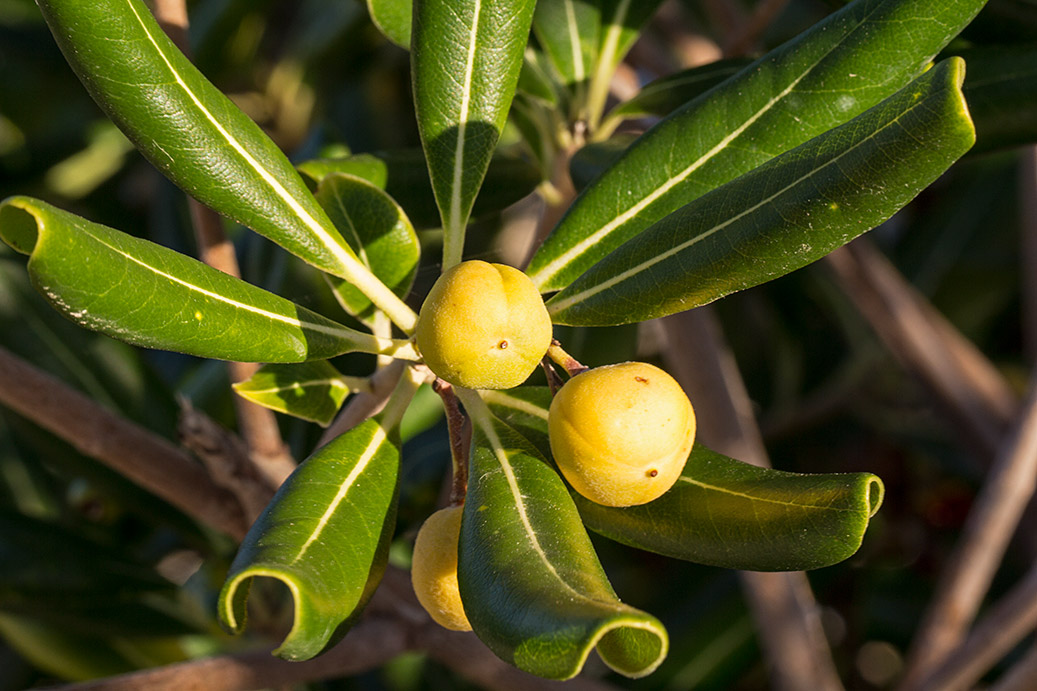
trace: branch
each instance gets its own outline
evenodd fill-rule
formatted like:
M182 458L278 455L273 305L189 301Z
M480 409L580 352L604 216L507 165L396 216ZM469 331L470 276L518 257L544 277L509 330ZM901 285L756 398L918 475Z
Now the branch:
M733 357L725 343L713 313L707 309L701 308L659 320L666 337L665 361L695 405L700 438L717 451L759 466L770 466L752 410L750 400ZM836 690L842 687L821 626L817 605L804 572L739 572L774 678L774 688L796 691L801 689Z
M401 360L395 360L391 364L376 371L370 378L371 391L357 393L349 401L329 427L325 430L318 442L317 449L382 410L400 378L407 363Z
M232 493L216 486L199 464L186 453L163 438L107 410L86 396L0 347L0 403L68 442L78 450L122 474L142 487L167 501L195 519L239 540L245 535L248 526L241 507Z
M233 398L240 430L249 452L249 456L264 476L276 489L295 468L295 463L281 437L274 412L234 394ZM234 248L224 232L221 218L216 212L188 196L189 209L200 259L209 266L237 278L241 276ZM185 0L155 0L154 11L157 20L169 36L185 55L191 55L187 41L188 15ZM227 367L232 383L247 380L257 371L258 365L251 363L227 362Z
M1022 514L1034 492L1037 475L1037 378L1035 378L1019 421L993 467L969 515L959 544L944 570L933 601L912 644L912 650L901 689L929 688L924 682L938 665L942 663L965 635L980 606Z
M1034 645L1022 660L1018 662L1005 673L998 682L989 687L989 691L1031 691L1037 687L1037 645Z
M923 298L867 239L860 239L828 255L826 262L845 292L896 359L928 389L935 400L955 422L954 428L962 433L970 444L987 458L993 457L1018 408L1015 397L1005 380L988 360Z
M983 618L963 644L951 652L945 659L943 665L936 669L919 688L925 691L948 691L972 688L991 667L1037 627L1037 566L1033 566L1023 580L991 608L990 612ZM1037 648L1021 664L1021 669L1012 670L1008 676L1016 679L1003 679L1006 684L1029 679L1029 685L1014 688L1035 689L1033 682L1037 681Z

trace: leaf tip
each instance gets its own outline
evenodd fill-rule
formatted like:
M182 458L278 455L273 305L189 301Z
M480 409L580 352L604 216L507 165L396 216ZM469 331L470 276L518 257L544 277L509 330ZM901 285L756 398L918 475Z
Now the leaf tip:
M0 204L0 239L19 253L31 254L35 248L43 223L39 216L38 202L28 197L22 196L14 196L3 200Z
M878 476L871 474L867 474L865 480L864 495L864 499L868 509L867 515L869 519L875 516L882 504L884 499L884 484Z

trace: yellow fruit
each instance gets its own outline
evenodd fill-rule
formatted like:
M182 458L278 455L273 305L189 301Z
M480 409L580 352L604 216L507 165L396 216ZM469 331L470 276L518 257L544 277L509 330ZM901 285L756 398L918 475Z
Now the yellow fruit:
M440 277L430 292L421 309L416 329L416 343L427 365L436 375L453 384L474 389L506 389L520 385L535 369L550 345L552 334L551 320L537 289L525 274L509 266L478 261L468 261L455 266Z
M448 629L459 631L471 631L471 626L465 614L460 597L457 573L457 552L463 507L457 506L443 509L431 515L422 526L417 536L414 548L411 575L413 587L420 603L435 622Z
M694 442L696 423L692 406L679 384L663 370L645 363L629 362L589 370L570 379L555 396L550 407L548 423L551 450L557 465L569 483L584 497L606 506L629 506L647 503L659 497L673 485L681 473Z

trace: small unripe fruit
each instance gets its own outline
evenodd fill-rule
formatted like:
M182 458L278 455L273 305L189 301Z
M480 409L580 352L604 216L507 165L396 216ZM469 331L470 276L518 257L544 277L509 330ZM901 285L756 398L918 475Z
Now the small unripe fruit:
M552 336L551 320L540 294L526 275L510 266L468 260L445 272L432 288L421 309L416 329L416 343L427 365L436 375L453 384L473 389L506 389L520 385L535 369L550 345Z
M468 631L472 628L464 611L460 597L457 573L458 555L458 545L463 507L456 506L443 509L431 515L421 527L415 542L411 572L412 584L420 604L438 624L450 630Z
M555 396L550 407L548 420L550 445L555 461L568 482L583 496L600 504L617 507L644 504L664 494L680 476L694 442L696 423L692 406L679 384L663 370L646 363L628 362L589 370L570 379Z

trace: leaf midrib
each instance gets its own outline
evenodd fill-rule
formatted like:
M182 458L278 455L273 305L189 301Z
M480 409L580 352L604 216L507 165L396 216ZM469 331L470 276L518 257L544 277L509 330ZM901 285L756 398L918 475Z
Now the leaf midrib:
M683 482L695 485L705 489L743 498L750 500L752 502L758 502L774 504L782 506L806 509L812 509L828 511L835 511L856 513L859 510L852 508L846 508L827 505L809 504L791 501L784 501L770 498L758 497L726 488L710 484L681 475L678 479L679 482Z

